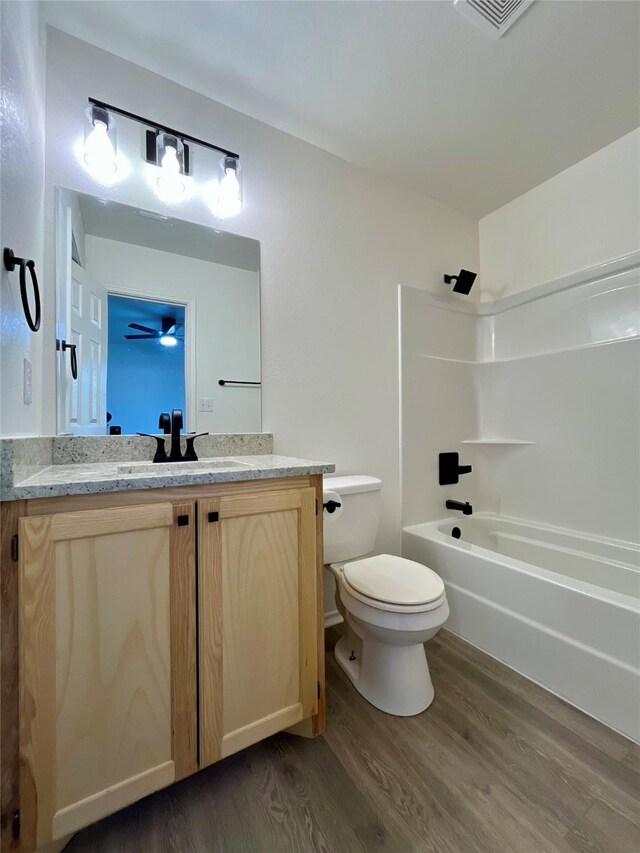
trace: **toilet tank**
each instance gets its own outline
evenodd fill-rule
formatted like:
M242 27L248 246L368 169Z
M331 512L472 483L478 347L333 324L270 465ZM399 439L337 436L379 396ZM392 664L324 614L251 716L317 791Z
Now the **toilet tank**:
M323 515L324 527L324 564L341 562L364 556L374 550L379 523L382 480L371 476L357 475L324 478L324 504L331 496L327 493L334 492L339 496L342 506L332 514L325 510Z

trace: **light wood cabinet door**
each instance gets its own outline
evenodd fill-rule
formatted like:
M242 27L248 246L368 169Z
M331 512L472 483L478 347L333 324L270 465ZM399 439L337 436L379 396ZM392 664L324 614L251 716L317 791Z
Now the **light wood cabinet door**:
M195 548L195 503L119 507L23 518L20 523L20 780L22 845L28 850L62 837L194 771L197 766L197 714Z
M200 500L198 506L199 531L198 568L199 600L200 766L205 766L313 715L317 708L317 659L316 494L313 488L296 489Z

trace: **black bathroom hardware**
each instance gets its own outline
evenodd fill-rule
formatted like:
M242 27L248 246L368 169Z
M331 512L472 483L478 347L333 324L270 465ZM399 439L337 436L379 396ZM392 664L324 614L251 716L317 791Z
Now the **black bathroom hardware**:
M39 331L41 320L41 303L39 286L35 269L35 262L30 259L16 257L12 249L4 247L3 255L4 265L7 271L11 272L15 270L16 265L19 265L20 271L19 275L21 300L26 321L30 329L34 332ZM27 292L27 280L26 276L28 268L32 285L35 307L35 319L32 315Z
M185 436L186 440L186 449L183 457L182 458L183 461L199 461L194 447L194 443L196 438L208 435L208 432L198 434L188 434Z
M195 439L209 434L206 432L198 434L193 433L185 435L186 443L186 448L184 456L181 451L181 431L183 424L183 414L181 409L174 409L171 414L161 413L159 420L159 428L164 430L165 435L170 433L171 437L170 452L167 456L164 435L160 436L143 433L138 433L138 435L152 438L156 440L157 444L156 452L153 459L153 463L199 461L194 445Z
M444 452L439 454L439 485L450 485L459 483L459 476L468 473L472 472L472 465L459 465L459 454L456 452Z
M166 453L165 441L163 436L159 436L140 432L137 435L145 437L153 438L157 443L156 451L153 459L153 463L161 463L168 462L169 459Z
M463 269L456 275L444 274L444 283L449 284L455 281L453 292L468 295L472 287L477 276L474 272Z
M342 506L342 504L332 499L323 504L323 508L330 514L333 514L336 510Z
M250 386L260 386L261 382L250 381L232 380L228 380L220 379L217 383L221 386L231 385Z
M459 527L455 526L456 527L453 527L451 532L451 536L456 539L460 539L461 537L461 530Z
M164 434L171 434L171 416L166 412L160 413L158 427L162 430Z
M171 415L171 439L170 452L168 461L174 462L178 461L182 461L182 457L180 445L180 432L183 426L183 412L179 409L173 409Z
M77 381L78 375L77 348L77 344L70 344L63 340L56 340L56 350L64 352L69 349L70 353L70 362L72 378Z
M446 500L445 504L446 508L452 510L460 511L465 515L472 515L472 505L468 502L461 502L453 500Z
M172 135L184 141L188 140L196 145L217 151L235 160L239 160L240 155L227 149L174 129L145 117L93 98L89 97L88 100L89 104L102 110L119 115L160 132ZM155 162L155 157L152 162Z

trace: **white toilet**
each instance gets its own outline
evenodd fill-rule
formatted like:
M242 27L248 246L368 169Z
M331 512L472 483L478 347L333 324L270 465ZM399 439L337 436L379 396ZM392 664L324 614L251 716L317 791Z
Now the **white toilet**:
M379 522L381 480L368 476L329 477L324 479L324 545L325 561L336 580L336 604L347 625L347 635L339 640L335 649L336 660L361 694L374 706L390 714L404 716L419 714L431 705L434 693L423 643L434 636L450 615L443 581L434 571L419 563L391 555L365 556L373 550Z

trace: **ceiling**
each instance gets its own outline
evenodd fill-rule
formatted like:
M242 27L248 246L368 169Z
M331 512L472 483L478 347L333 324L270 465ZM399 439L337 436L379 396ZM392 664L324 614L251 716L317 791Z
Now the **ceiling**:
M474 216L484 215L640 125L640 3L615 0L537 0L499 41L487 38L454 10L453 0L374 2L142 2L135 0L94 2L49 0L41 5L46 22L359 165L387 175Z
M258 241L186 221L163 216L111 201L103 200L78 192L77 196L84 230L86 234L175 254L250 271L260 271L260 245Z

